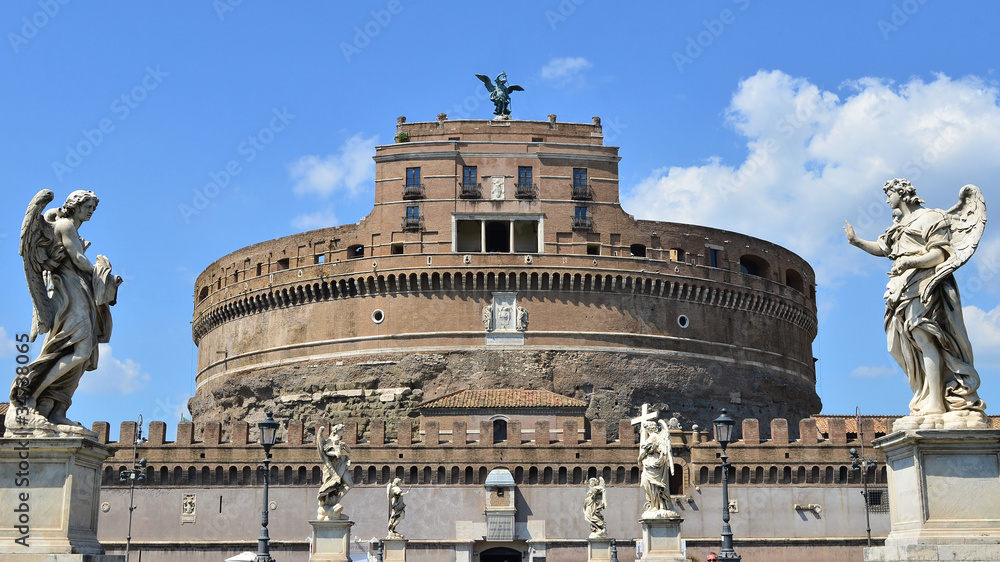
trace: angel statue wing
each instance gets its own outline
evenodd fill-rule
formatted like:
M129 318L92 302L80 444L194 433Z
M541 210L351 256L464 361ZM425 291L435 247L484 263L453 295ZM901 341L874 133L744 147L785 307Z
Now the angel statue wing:
M26 281L34 304L30 341L35 341L37 335L47 333L51 327L54 313L47 291L45 273L55 270L60 264L65 256L65 251L60 244L56 243L53 225L43 214L44 208L54 199L52 190L43 189L34 196L27 209L21 228L19 254L22 255Z
M324 450L326 426L321 426L317 428L316 436L316 440L317 448L321 458L324 462L324 464L328 463L327 455L326 455Z
M968 184L959 189L959 202L946 212L945 217L950 221L952 247L954 251L949 255L947 260L937 266L934 275L927 280L921 288L921 299L924 303L928 302L932 293L940 282L967 262L975 252L984 231L987 218L986 203L980 190L976 185Z
M512 85L508 87L508 92L520 91L524 91L524 88L519 85Z
M492 93L496 89L492 81L488 76L480 74L476 74L476 77L480 79L484 84L489 92Z

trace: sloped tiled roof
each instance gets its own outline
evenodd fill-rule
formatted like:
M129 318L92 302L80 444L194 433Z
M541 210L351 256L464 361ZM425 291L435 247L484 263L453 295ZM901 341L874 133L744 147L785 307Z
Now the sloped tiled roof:
M829 433L829 419L841 419L845 420L845 431L848 433L856 433L858 432L856 415L816 415L812 417L816 420L817 431L822 434ZM903 416L895 415L888 416L872 415L863 415L862 418L867 419L873 419L874 432L885 434L891 433L893 422ZM1000 429L1000 416L994 415L987 415L991 429Z
M421 409L488 408L587 408L587 402L544 390L492 389L486 390L465 390L453 393L427 402L422 405Z
M4 402L0 402L0 415L5 415L7 412L10 405L9 403Z

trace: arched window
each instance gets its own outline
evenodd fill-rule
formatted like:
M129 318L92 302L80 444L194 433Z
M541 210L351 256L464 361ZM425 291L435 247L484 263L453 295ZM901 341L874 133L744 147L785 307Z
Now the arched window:
M209 289L207 285L200 290L199 295L199 301L206 299L209 293Z
M679 464L674 464L673 473L670 477L669 483L670 493L672 495L684 495L684 472L683 467Z
M507 419L498 418L498 419L493 420L493 443L501 443L507 440Z
M759 256L749 255L740 256L740 271L742 274L768 278L770 271L770 267L767 261Z
M804 294L805 290L804 282L802 277L795 269L788 269L785 273L785 284L790 287Z
M630 245L630 250L631 256L636 257L646 257L646 247L644 244L640 244L636 243Z
M364 245L358 244L348 246L347 255L348 259L353 259L360 258L364 257Z

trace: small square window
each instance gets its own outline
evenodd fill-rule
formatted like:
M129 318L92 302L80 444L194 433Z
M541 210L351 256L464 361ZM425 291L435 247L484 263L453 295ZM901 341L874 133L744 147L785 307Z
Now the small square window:
M587 255L600 255L600 244L594 244L592 243L587 245Z
M391 245L391 255L400 255L404 253L404 245L401 243L395 243Z
M406 219L418 219L420 215L419 206L406 206Z

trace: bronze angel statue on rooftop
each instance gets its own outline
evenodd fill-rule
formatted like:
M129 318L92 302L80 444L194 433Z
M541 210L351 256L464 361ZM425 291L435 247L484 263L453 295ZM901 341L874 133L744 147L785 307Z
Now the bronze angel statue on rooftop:
M925 208L909 180L896 178L884 183L886 202L893 210L893 224L875 241L858 238L849 222L844 227L849 243L875 256L888 258L893 261L885 294L885 327L889 352L904 371L914 395L909 404L910 414L894 423L893 429L986 429L985 404L977 394L980 378L973 364L973 352L964 322L958 287L953 274L972 257L982 236L987 218L985 201L979 188L970 184L960 188L958 203L947 211Z
M109 343L112 326L110 307L116 303L118 287L123 279L111 273L111 264L105 256L99 254L93 263L84 254L91 245L78 234L80 226L90 219L98 204L98 199L92 191L73 191L60 208L43 211L55 196L51 190L40 190L28 206L21 230L20 247L27 284L34 304L30 341L34 341L39 334L46 335L37 360L19 369L11 389L11 407L6 420L7 434L45 436L71 434L92 434L78 423L66 418L73 395L86 371L96 370L99 358L98 343Z
M476 75L484 84L487 89L490 93L490 98L495 106L494 114L497 116L493 119L510 119L510 93L517 91L525 91L520 85L507 85L507 75L503 72L496 77L494 84L488 76L480 74Z

